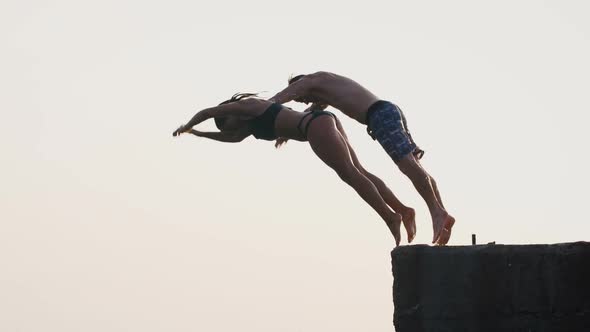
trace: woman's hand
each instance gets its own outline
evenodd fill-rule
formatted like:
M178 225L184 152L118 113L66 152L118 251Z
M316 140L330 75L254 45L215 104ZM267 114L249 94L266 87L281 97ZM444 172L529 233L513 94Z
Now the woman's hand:
M182 125L172 133L174 137L179 136L179 135L188 131L185 126L186 125Z
M188 132L196 136L202 136L203 132L193 129L190 129Z

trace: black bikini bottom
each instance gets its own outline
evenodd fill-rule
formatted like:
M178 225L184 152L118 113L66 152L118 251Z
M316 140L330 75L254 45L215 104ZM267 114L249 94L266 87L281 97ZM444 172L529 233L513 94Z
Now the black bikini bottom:
M303 136L307 138L307 135L308 129L310 125L316 118L321 116L324 115L329 115L336 119L335 115L332 113L328 111L319 110L315 110L308 113L303 116L299 122L297 127L299 131ZM304 130L301 129L303 121L309 116L311 116L310 120L307 123Z

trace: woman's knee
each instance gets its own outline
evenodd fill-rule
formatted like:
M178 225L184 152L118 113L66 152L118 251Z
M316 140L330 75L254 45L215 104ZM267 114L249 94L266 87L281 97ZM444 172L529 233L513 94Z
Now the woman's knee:
M347 183L351 183L354 179L354 178L363 175L352 165L347 165L347 166L336 169L335 170L340 179Z
M428 173L428 177L431 183L436 186L436 182L434 178L430 175Z

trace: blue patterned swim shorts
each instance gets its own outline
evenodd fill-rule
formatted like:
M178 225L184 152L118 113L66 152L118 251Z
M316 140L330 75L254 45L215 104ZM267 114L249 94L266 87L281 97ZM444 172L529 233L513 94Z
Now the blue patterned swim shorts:
M367 131L374 140L377 140L387 153L396 163L412 152L417 159L421 159L425 151L418 148L412 138L407 126L406 120L400 108L396 105L387 101L379 100L369 107L367 114Z

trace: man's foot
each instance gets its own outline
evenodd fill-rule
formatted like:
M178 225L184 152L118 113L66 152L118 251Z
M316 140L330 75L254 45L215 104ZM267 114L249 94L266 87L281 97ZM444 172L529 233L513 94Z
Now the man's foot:
M445 224L439 237L437 241L437 245L446 245L450 239L451 235L452 228L455 222L455 219L451 216L449 216L445 222Z
M433 237L432 244L436 243L441 233L446 221L449 216L449 215L446 211L441 209L438 213L432 214L433 230Z
M395 240L397 246L399 245L401 240L400 229L402 218L399 214L394 213L388 222L386 222L387 225Z
M412 242L416 235L415 211L415 210L411 208L408 208L408 209L401 213L402 221L406 230L407 234L408 243Z
M441 217L434 219L433 224L434 230L434 234L433 243L440 245L445 245L449 241L451 234L451 230L456 220L446 212Z

